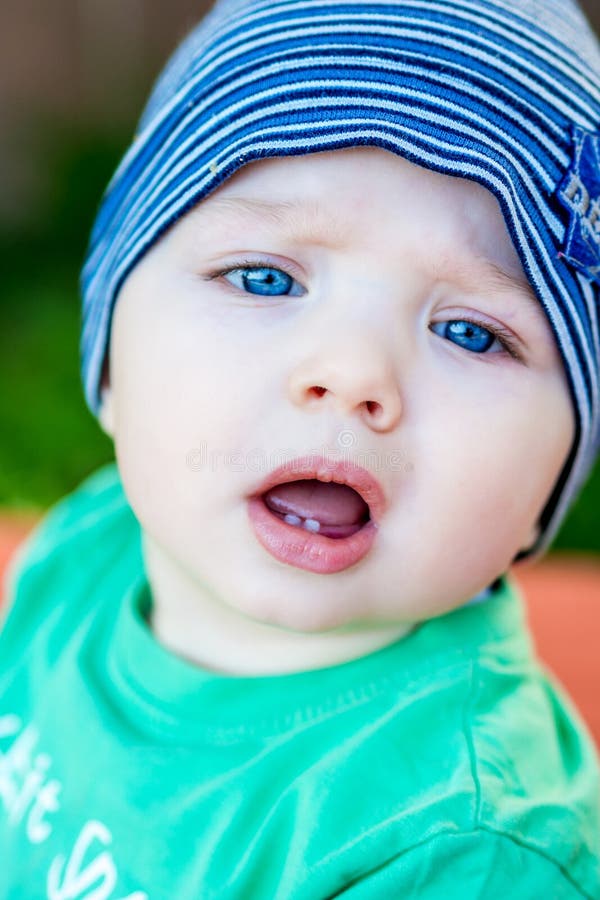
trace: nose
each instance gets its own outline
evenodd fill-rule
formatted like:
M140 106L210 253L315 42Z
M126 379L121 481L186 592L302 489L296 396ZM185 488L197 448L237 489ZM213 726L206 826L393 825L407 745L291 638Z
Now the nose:
M397 377L390 358L382 350L376 351L372 341L367 342L365 334L365 339L351 343L338 340L335 346L331 345L303 360L297 365L290 378L289 385L290 398L295 405L318 408L324 404L332 405L343 417L358 415L371 428L379 432L390 432L397 426L402 413L402 403Z

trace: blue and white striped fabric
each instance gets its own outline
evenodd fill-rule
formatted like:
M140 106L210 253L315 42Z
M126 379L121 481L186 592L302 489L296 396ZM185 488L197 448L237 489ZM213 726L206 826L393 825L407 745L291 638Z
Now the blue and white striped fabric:
M83 273L82 375L87 403L96 415L99 408L99 384L115 300L127 274L170 225L246 163L263 157L294 155L363 144L381 147L436 171L470 178L489 188L498 199L523 266L553 328L568 373L577 421L577 437L569 459L542 517L543 532L533 551L541 552L552 539L567 508L584 483L600 447L600 307L600 50L591 29L573 0L380 0L376 2L333 0L222 0L179 47L155 86L134 141L110 183L98 215Z

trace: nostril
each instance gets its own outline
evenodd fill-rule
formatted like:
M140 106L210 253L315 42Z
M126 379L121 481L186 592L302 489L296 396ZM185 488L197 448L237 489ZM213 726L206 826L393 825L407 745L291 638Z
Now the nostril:
M320 386L316 386L312 388L310 390L318 396L322 396L326 391L325 387Z

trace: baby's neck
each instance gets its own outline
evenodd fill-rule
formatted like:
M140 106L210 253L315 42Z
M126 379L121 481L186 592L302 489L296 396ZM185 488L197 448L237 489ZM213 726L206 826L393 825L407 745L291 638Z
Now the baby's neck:
M205 669L232 675L251 676L284 674L326 667L346 662L375 651L400 639L415 627L411 623L384 623L377 626L347 627L320 632L298 632L253 620L222 602L201 583L191 578L174 563L148 535L143 536L144 559L152 597L151 628L158 641L170 651Z

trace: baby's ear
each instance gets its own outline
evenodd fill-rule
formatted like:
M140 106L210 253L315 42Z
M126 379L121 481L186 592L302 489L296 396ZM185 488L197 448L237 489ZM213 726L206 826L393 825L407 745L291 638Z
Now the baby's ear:
M108 355L103 365L100 388L100 407L98 413L98 421L103 431L110 437L114 437L114 413L113 394L109 376L108 363Z

